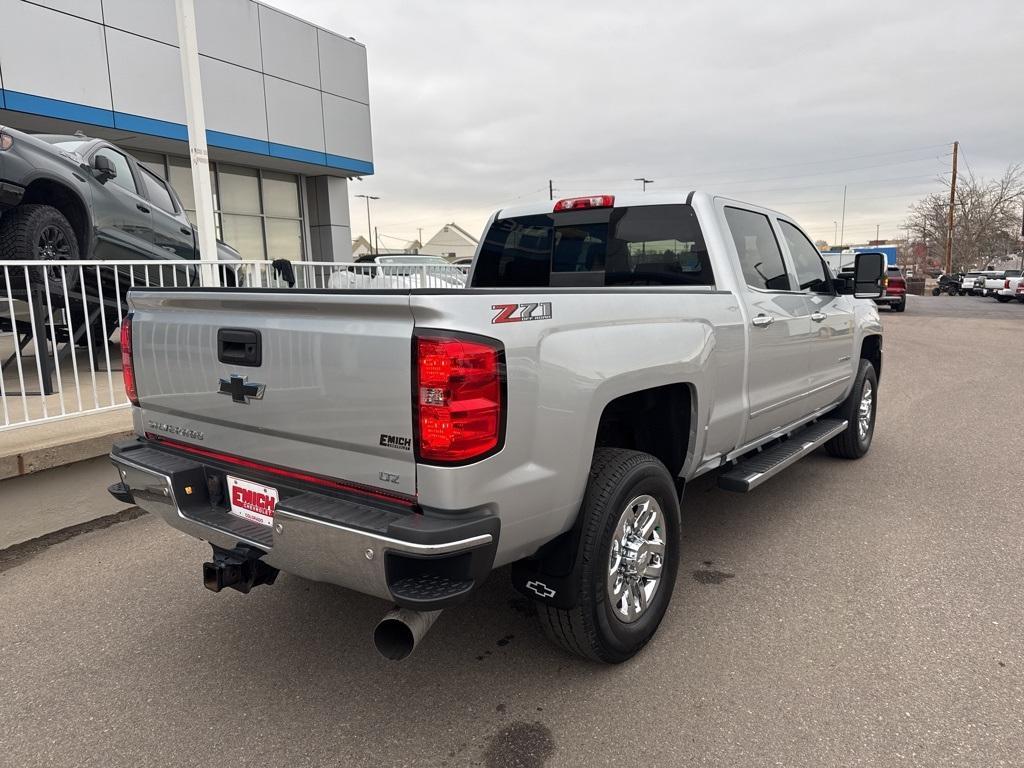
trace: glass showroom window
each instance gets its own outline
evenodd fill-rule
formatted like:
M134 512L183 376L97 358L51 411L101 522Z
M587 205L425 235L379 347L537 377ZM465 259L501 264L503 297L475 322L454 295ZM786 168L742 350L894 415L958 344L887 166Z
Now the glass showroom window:
M303 259L303 231L299 188L300 176L221 163L211 163L211 178L218 238L235 248L244 258L254 260L285 258L295 261ZM167 174L163 173L156 156L147 155L139 158L147 168L168 179L180 197L189 219L195 223L195 204L190 164L186 158L167 157Z

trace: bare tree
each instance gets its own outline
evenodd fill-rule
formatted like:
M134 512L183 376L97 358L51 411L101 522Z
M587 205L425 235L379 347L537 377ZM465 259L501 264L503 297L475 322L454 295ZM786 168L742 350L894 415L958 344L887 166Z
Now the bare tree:
M958 180L954 213L954 229L952 253L953 272L979 268L1017 250L1024 202L1024 165L1010 165L1000 178L991 180L976 176L968 169ZM922 243L926 262L944 266L948 221L948 193L934 193L911 205L905 224L911 240Z

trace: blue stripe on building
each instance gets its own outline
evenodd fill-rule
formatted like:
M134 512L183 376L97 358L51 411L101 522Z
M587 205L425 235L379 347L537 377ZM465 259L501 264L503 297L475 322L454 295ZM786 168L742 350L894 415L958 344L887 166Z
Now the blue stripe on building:
M3 89L0 89L0 108L27 113L176 140L187 141L187 127L183 124L135 115ZM374 173L373 163L342 156L207 129L207 141L210 146L258 155L276 157L314 165L324 166L366 175Z

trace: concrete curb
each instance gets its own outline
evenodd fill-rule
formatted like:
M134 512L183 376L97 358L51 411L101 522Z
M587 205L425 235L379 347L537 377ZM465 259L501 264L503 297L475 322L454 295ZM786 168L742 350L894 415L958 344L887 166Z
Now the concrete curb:
M43 470L75 463L107 454L113 442L131 435L131 412L126 409L28 426L0 432L0 480L29 474Z

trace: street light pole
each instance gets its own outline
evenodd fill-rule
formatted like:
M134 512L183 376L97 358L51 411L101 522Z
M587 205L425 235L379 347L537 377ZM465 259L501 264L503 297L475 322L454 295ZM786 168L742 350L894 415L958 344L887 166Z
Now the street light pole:
M833 246L838 245L838 227L839 225L837 220L834 220L834 229Z
M642 183L642 191L646 192L646 185L649 184L654 183L654 180L645 178L644 177L641 177L633 179Z
M378 250L374 246L373 239L373 229L371 225L370 206L370 200L379 200L379 197L365 194L359 194L354 197L364 198L366 201L367 217L368 230L367 239L371 252L375 255L379 255Z
M840 234L840 240L845 239L845 215L846 209L847 187L848 186L844 185L843 202L841 221Z

